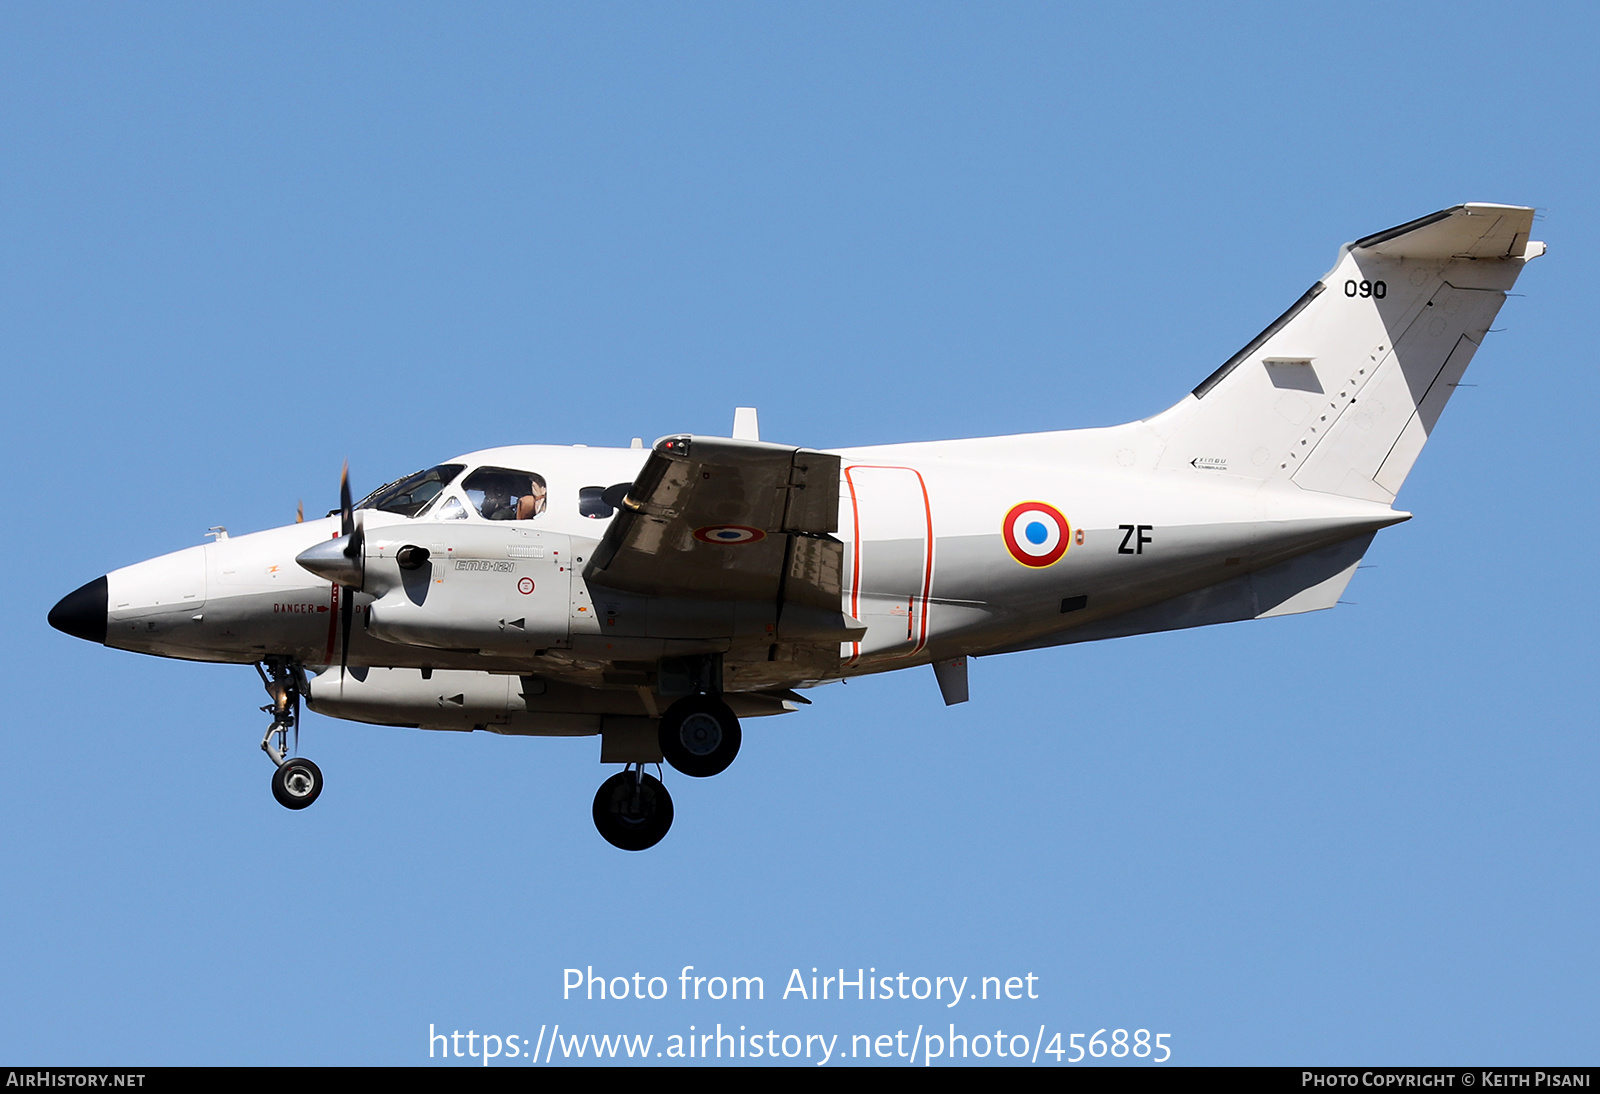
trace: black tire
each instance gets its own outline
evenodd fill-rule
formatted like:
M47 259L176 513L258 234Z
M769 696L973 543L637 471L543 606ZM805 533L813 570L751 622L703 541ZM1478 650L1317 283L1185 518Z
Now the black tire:
M316 764L306 758L291 758L277 768L272 777L272 791L275 798L281 805L292 810L299 810L310 806L321 793L323 786L323 776Z
M699 694L680 699L668 708L659 726L659 742L664 756L670 765L685 775L701 778L719 774L733 762L740 748L742 735L738 718L724 702L711 696Z
M672 824L674 813L670 795L659 780L646 773L640 780L633 771L622 771L602 783L594 798L593 817L597 829L606 841L622 850L639 851L652 847L666 835Z

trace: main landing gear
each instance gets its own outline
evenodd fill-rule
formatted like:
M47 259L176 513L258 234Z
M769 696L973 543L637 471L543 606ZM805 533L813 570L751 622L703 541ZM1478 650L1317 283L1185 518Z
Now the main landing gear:
M644 772L644 765L636 763L602 783L594 799L593 818L599 833L612 845L624 850L637 851L648 849L660 841L670 828L673 818L673 807L670 795L659 779Z
M701 778L719 774L731 764L739 751L742 736L738 718L724 701L711 694L699 693L678 700L667 709L659 724L658 743L667 763L685 775ZM659 778L644 773L644 763L635 763L603 782L594 799L593 816L598 832L613 846L634 852L652 847L665 836L673 821L672 798Z
M261 711L273 714L273 720L261 742L261 748L276 765L271 784L273 796L284 807L294 810L304 809L316 800L323 788L323 776L316 764L305 758L286 758L289 734L293 730L297 749L300 699L305 685L303 669L298 665L278 660L270 660L256 666L271 700Z
M679 699L668 708L661 720L659 728L659 743L664 757L675 769L691 777L709 777L720 773L732 763L741 747L742 735L738 719L722 699L706 694L695 694Z

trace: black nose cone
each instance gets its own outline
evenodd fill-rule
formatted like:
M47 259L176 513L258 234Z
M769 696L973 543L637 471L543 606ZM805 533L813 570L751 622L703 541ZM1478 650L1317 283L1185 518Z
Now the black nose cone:
M63 632L82 639L103 644L107 636L108 592L107 578L103 576L70 593L59 601L47 616L50 625Z

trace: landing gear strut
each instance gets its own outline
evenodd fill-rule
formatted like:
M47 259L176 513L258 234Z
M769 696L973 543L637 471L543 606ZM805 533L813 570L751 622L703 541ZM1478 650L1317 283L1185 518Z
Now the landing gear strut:
M628 768L603 782L594 798L593 817L599 833L612 845L624 850L639 851L653 846L665 836L673 821L673 807L670 795L659 779L644 772L642 764L631 764Z
M323 784L322 772L311 760L287 757L289 734L293 731L297 750L300 699L305 687L304 670L300 665L277 659L272 659L256 666L271 700L261 711L273 714L273 720L262 740L261 747L276 767L272 780L272 791L275 799L286 808L297 810L310 806L320 794Z
M720 773L731 764L739 751L742 735L737 715L720 699L709 694L695 694L679 699L668 708L661 720L659 728L659 743L666 760L677 770L692 777L709 777Z

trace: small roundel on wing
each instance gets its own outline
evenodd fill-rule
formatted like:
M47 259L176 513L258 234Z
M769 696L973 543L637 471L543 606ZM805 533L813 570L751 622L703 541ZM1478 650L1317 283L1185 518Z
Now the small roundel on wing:
M1053 506L1037 501L1028 501L1013 506L1003 519L1002 532L1007 550L1016 561L1031 568L1043 568L1051 565L1064 556L1072 542L1072 531L1064 515Z
M736 545L755 542L765 538L766 533L759 529L747 526L729 525L709 526L696 529L693 534L695 539L703 542L730 545Z

